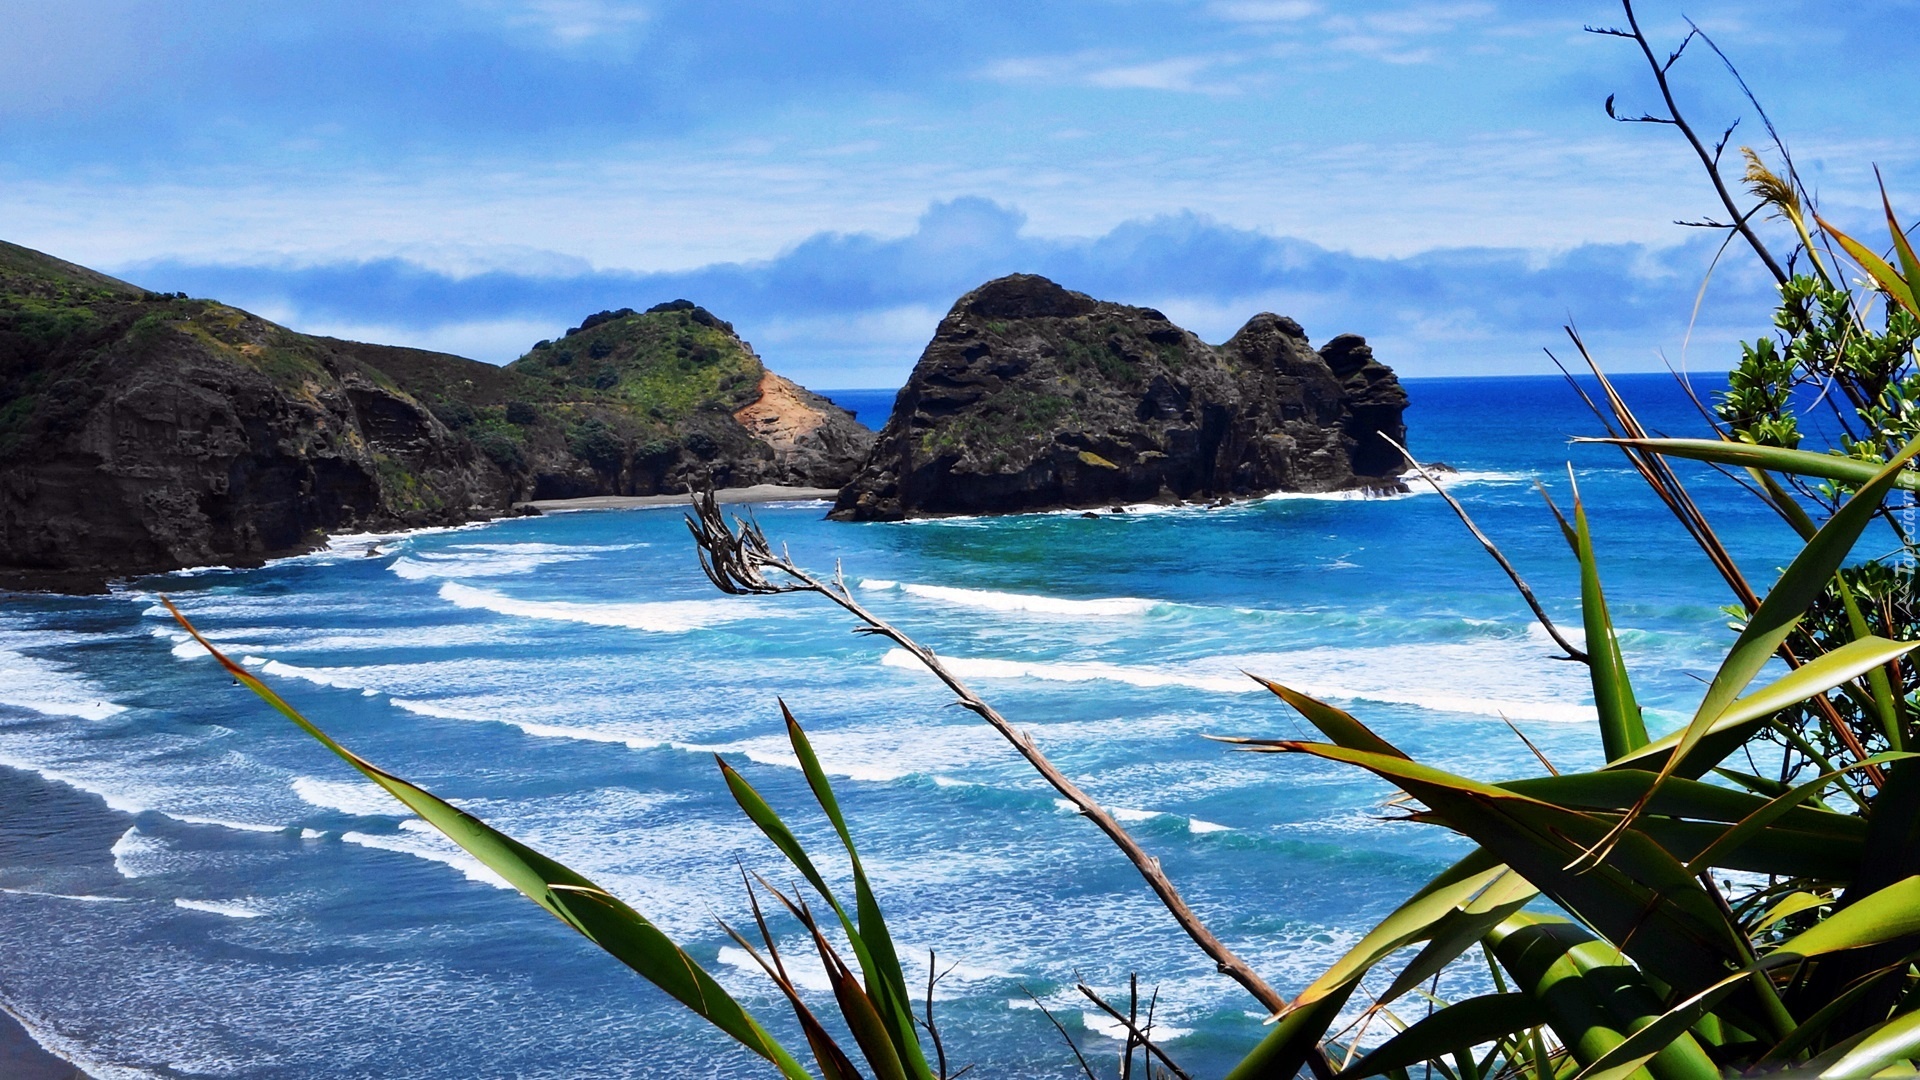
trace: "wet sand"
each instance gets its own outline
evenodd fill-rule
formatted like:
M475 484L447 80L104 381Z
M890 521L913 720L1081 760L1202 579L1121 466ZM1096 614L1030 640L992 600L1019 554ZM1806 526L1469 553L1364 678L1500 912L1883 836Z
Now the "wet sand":
M543 513L605 509L628 509L688 506L691 502L691 495L687 493L645 496L599 496L568 499L536 500L515 504L535 508ZM746 487L720 489L715 493L721 505L783 501L830 500L838 495L838 489L795 487L764 484Z

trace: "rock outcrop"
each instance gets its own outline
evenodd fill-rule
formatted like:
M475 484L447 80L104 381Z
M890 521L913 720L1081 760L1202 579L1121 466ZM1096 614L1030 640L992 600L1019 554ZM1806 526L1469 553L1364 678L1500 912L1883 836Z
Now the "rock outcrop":
M943 319L904 388L864 467L841 492L831 516L853 520L893 520L914 516L1011 512L1143 501L1204 500L1286 491L1400 490L1401 456L1380 435L1403 441L1406 395L1391 370L1376 361L1362 338L1342 334L1316 352L1296 322L1273 314L1258 314L1224 345L1210 346L1152 309L1101 302L1035 275L1014 275L993 281L961 298Z
M451 524L497 515L528 498L672 492L710 478L717 486L771 482L837 488L854 473L873 437L845 411L768 371L726 324L685 301L645 314L607 312L506 368L444 354L305 336L219 302L156 293L31 250L0 242L0 588L92 589L113 578L204 564L247 565L307 549L331 532Z
M875 437L846 410L770 371L730 325L689 301L677 300L637 313L629 309L598 313L557 341L543 342L504 369L504 377L517 379L519 397L500 404L496 395L475 396L452 382L427 400L439 412L446 402L460 425L489 439L517 439L529 498L545 499L602 494L643 495L683 491L704 481L720 487L770 483L825 488L844 486L863 461Z

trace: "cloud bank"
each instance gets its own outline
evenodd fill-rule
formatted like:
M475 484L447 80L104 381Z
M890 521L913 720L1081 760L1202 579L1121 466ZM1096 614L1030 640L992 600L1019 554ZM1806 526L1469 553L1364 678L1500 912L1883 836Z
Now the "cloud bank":
M1183 213L1132 220L1091 238L1033 235L1018 209L977 197L934 203L905 235L821 232L764 261L719 263L670 273L600 270L534 253L523 266L459 275L401 259L278 266L153 262L122 269L123 275L152 288L220 298L305 330L453 351L503 363L596 310L688 297L732 321L773 366L811 385L829 388L893 386L903 381L942 313L965 291L1007 272L1035 272L1100 298L1157 307L1209 340L1223 340L1256 311L1271 310L1296 317L1317 341L1347 331L1368 335L1382 358L1407 375L1512 374L1553 370L1540 349L1564 344L1561 323L1574 320L1615 370L1642 370L1680 359L1700 285L1718 242L1707 236L1677 247L1590 244L1551 254L1507 248L1443 248L1404 258L1366 257ZM1693 368L1726 368L1734 339L1764 330L1773 290L1744 251L1732 249L1715 272L1685 360Z

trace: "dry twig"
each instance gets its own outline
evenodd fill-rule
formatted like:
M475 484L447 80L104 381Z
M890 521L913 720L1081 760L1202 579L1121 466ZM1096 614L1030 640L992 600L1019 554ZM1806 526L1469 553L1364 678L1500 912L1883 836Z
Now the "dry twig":
M1103 1012L1122 1025L1128 1034L1128 1042L1142 1047L1180 1080L1191 1080L1190 1074L1181 1069L1161 1048L1151 1041L1149 1032L1137 1027L1137 974L1132 983L1132 1001L1129 1012L1134 1015L1124 1015L1102 998L1089 986L1084 983L1077 983L1076 988ZM1132 1059L1130 1046L1127 1060ZM1148 1013L1151 1018L1152 1010L1151 1005Z

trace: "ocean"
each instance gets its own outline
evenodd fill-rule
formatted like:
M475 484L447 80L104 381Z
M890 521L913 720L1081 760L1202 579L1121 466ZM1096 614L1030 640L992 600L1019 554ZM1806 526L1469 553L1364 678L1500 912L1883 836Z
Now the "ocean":
M831 867L833 844L784 743L779 700L803 722L836 786L915 984L932 949L946 975L933 1004L950 1057L984 1077L1075 1077L1078 1067L1036 1000L1110 1073L1120 1045L1073 983L1118 995L1137 972L1168 1051L1195 1075L1219 1075L1262 1034L1260 1006L1198 953L1116 850L922 670L818 597L722 597L703 578L678 511L584 511L403 535L337 537L328 550L250 570L207 568L132 581L105 596L0 595L0 1005L96 1077L763 1077L773 1072L520 896L221 673L157 605L167 594L217 642L348 746L597 879L677 939L793 1048L804 1047L783 1005L715 921L749 922L740 866L785 885L795 876L726 795L714 755L742 770ZM1357 770L1297 757L1238 753L1202 735L1301 736L1310 729L1242 672L1264 674L1344 706L1421 760L1486 780L1540 771L1509 720L1561 769L1595 765L1600 751L1583 667L1560 660L1504 577L1438 497L1419 488L1398 498L1282 495L1220 509L1139 507L1089 520L1074 512L868 525L825 522L823 503L754 506L754 518L804 566L842 571L863 602L935 650L1138 835L1213 929L1284 994L1302 986L1464 847L1439 829L1393 820L1388 786ZM1458 470L1448 484L1571 633L1579 628L1577 570L1534 484L1568 506L1569 461L1593 517L1598 557L1631 671L1654 728L1680 725L1729 642L1726 588L1613 449L1567 443L1599 425L1560 378L1408 379L1412 449ZM1768 582L1795 548L1790 531L1727 481L1693 467L1681 471L1753 581ZM1650 428L1701 435L1706 425L1668 375L1620 379ZM878 427L891 392L832 393ZM804 948L795 925L780 922L789 954ZM817 966L801 982L828 998Z

